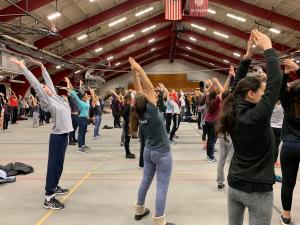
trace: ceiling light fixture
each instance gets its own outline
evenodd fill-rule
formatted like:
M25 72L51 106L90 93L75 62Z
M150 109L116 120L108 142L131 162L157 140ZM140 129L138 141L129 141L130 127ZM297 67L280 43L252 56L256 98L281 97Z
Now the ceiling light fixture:
M273 28L269 28L269 31L273 33L280 34L280 30Z
M140 16L144 14L153 10L155 8L153 7L148 7L150 8L146 8L146 9L139 12L135 14L136 17Z
M122 17L124 18L121 18L117 20L110 23L109 24L108 26L111 27L116 25L120 23L125 21L126 20L128 19L126 17Z
M234 52L233 55L239 57L241 56L240 53L238 53Z
M95 52L98 52L103 50L103 47L98 47L100 48L95 49Z
M215 31L213 33L218 36L225 38L227 38L228 40L229 36L228 35Z
M47 17L49 21L50 19L50 21L55 19L61 16L61 13L60 12L56 12L52 14L51 14Z
M153 38L149 40L148 39L148 43L154 42L156 40Z
M211 9L208 9L208 13L212 14L216 14L216 11Z
M55 69L60 69L61 67L61 65L59 65L55 67L57 68Z
M122 42L131 38L135 36L135 34L131 34L129 35L124 37L119 40Z
M229 61L224 59L223 62L228 63L229 63Z
M121 64L122 63L118 62L114 65L117 66Z
M87 34L84 34L80 36L76 39L78 40L82 40L86 38L87 38Z
M76 72L75 70L75 74L77 74L81 72L81 70L77 70Z
M186 49L191 50L192 48L188 46L186 46Z
M206 31L206 28L195 24L191 24L192 27L205 31Z
M114 58L114 56L111 56L107 58L108 61Z
M153 51L157 49L156 48L153 48L149 51Z
M197 39L193 37L189 37L189 39L193 41L197 41Z
M155 28L156 28L156 25L153 25L153 26L146 28L142 30L143 33Z
M225 14L228 16L226 17L229 17L233 19L237 20L241 22L246 22L246 19L242 17L234 15L234 14L229 13Z

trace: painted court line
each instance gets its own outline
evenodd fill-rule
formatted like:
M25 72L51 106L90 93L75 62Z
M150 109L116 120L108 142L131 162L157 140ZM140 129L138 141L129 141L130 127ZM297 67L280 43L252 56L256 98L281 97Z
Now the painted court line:
M74 192L80 187L82 183L90 177L94 170L95 171L98 167L99 166L95 166L92 170L92 171L87 173L78 183L74 186L66 196L65 195L61 201L63 203L71 196L73 192ZM44 223L55 211L56 210L51 210L45 214L35 225L40 225L44 224Z

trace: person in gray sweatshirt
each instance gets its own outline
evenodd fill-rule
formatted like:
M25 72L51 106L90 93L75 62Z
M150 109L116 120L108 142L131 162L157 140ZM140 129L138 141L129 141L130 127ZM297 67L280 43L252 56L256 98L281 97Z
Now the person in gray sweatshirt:
M51 112L55 122L51 131L49 145L48 165L46 179L45 195L46 195L43 207L49 209L63 209L65 205L55 198L56 195L63 195L68 193L69 189L64 189L58 186L63 169L65 154L68 143L68 133L73 131L70 108L68 102L62 97L58 95L49 74L41 62L29 58L30 62L41 67L42 73L45 83L46 84L41 84L33 74L26 67L24 60L20 60L11 56L10 61L18 65L23 71L25 77L34 89L40 101L41 108L46 112Z

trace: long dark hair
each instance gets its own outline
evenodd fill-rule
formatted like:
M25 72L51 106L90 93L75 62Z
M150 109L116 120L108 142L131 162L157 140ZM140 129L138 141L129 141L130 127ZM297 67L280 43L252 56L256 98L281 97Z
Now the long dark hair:
M286 112L289 118L290 117L296 119L300 119L300 79L293 81L290 86L289 90L289 94L291 105L287 108Z
M246 77L242 79L241 79L238 84L235 90L229 95L228 95L223 103L221 116L220 117L217 129L218 133L222 134L225 138L229 135L235 126L236 124L236 115L235 111L236 103L238 99L245 99L249 91L253 91L255 92L259 89L261 85L261 81L256 77Z
M216 91L212 91L212 93L211 91L207 97L206 102L206 106L209 112L210 110L210 109L213 103L217 96L217 92Z
M134 99L134 106L131 107L130 115L129 120L129 134L131 134L131 135L137 132L138 130L139 122L139 118L146 110L148 101L145 95L141 93L136 94L136 95Z

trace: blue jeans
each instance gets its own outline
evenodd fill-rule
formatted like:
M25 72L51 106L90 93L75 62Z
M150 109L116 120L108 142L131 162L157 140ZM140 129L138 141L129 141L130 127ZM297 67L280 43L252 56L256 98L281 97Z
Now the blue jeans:
M156 209L155 217L160 217L164 215L165 208L169 183L172 171L172 157L170 152L163 153L145 148L144 151L144 170L143 179L139 188L138 195L138 199L137 204L142 207L145 203L146 196L151 184L155 174L156 173L157 180L156 201L155 205Z
M64 162L66 149L67 149L68 141L68 133L64 134L51 134L50 136L49 149L48 162L46 180L46 185L45 189L48 196L53 195L54 193L55 188L58 186L59 182L63 169Z
M84 117L78 117L78 128L79 126L78 135L78 144L79 148L80 148L85 145L85 139L88 123L88 119Z
M94 133L94 137L96 137L100 135L99 132L100 125L101 123L101 119L103 119L99 116L96 116L95 119L95 124Z

